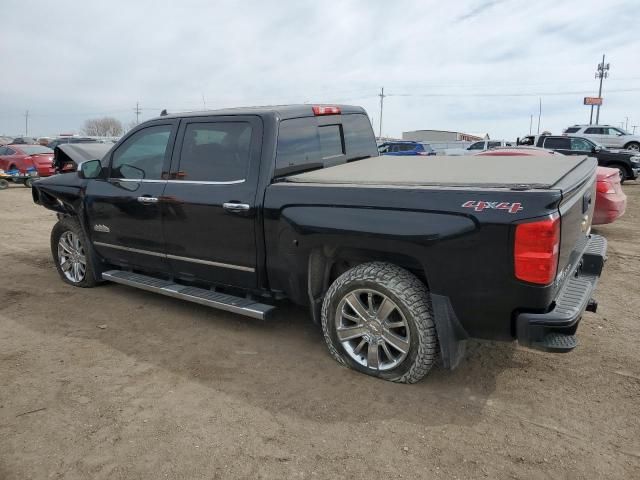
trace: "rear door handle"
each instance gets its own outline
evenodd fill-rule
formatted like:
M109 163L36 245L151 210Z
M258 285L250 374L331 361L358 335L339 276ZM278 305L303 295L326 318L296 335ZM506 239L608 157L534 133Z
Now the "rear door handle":
M139 196L141 197L137 197L137 201L144 204L151 204L158 203L159 199L157 197L143 196Z
M223 208L228 211L233 212L246 212L250 210L250 206L251 205L247 204L232 202L226 202L224 203L223 204Z

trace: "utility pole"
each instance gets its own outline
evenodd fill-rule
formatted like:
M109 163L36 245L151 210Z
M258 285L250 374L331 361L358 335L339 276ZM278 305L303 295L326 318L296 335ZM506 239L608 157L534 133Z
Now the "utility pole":
M26 110L25 115L25 137L28 136L28 126L29 112L30 111Z
M381 93L379 94L380 100L380 109L379 130L379 138L382 138L382 134L383 116L383 102L385 97L384 92L384 87L381 87Z
M134 112L136 115L136 124L139 124L139 116L141 113L141 108L139 107L139 103L137 102L135 107Z
M625 131L628 131L628 127L629 117L627 116L628 117L624 117L626 118L625 125Z
M637 125L633 125L632 128L633 128L633 132L631 133L635 134L636 128L638 127Z
M610 68L610 64L605 64L605 56L603 53L602 63L598 64L596 73L595 74L595 78L599 79L599 87L598 98L602 99L602 93L603 79L608 77L608 72ZM601 104L597 105L596 118L596 124L599 124L599 117Z
M537 133L539 136L540 132L541 114L542 110L542 106L541 97L539 99L539 111L537 127Z
M530 122L529 135L531 135L532 131L533 114L531 114L530 117Z

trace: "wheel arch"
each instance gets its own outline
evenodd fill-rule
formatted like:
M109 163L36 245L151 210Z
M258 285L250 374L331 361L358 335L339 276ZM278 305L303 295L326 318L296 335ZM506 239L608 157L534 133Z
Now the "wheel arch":
M409 255L374 249L347 247L339 248L321 247L311 251L308 262L308 280L307 284L309 301L313 322L320 325L320 317L322 302L325 294L334 280L349 269L361 264L375 261L389 263L404 268L413 274L429 288L428 276L425 268L419 260Z

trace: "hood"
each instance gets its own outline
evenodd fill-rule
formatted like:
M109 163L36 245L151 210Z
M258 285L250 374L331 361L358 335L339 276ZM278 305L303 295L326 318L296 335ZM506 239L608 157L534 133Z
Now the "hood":
M67 170L75 170L79 164L89 160L101 160L114 144L100 143L80 143L78 144L62 144L57 146L54 150L54 166L57 171Z

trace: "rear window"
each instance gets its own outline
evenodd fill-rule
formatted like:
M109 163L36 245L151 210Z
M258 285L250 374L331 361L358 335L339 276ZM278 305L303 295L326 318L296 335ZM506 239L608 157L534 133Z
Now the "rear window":
M49 154L53 153L53 150L47 147L43 146L38 146L35 145L31 146L27 146L21 147L21 149L26 155L45 154Z
M378 155L375 139L372 128L367 116L362 114L348 114L335 117L335 123L324 124L330 117L308 117L285 120L280 123L278 136L275 175L279 176L292 174L312 169L325 167L347 162L353 159ZM321 118L323 124L318 123Z
M580 129L580 127L569 127L563 132L566 133L575 133L579 131Z

